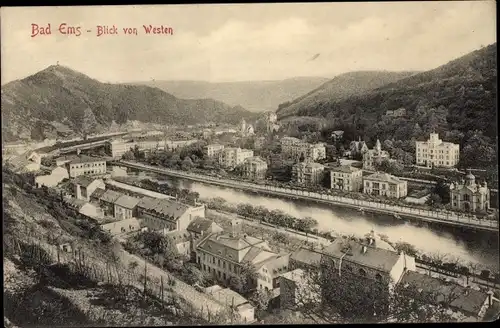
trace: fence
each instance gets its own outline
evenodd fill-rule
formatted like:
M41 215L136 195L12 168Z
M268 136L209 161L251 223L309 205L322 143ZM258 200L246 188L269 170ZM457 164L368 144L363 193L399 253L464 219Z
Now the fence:
M42 234L33 229L26 228L19 233L22 238L15 238L8 240L4 240L4 248L18 255L21 251L19 240L29 245L35 245L44 250L54 263L67 264L72 273L80 274L93 281L98 281L121 286L127 285L135 287L144 292L144 294L156 298L161 306L172 309L172 305L178 306L182 305L186 314L195 318L202 318L211 322L219 321L222 313L228 311L227 307L215 302L206 295L195 291L193 287L186 284L164 271L162 275L156 275L152 274L156 267L144 260L142 265L137 261L137 266L126 266L117 258L82 251L80 247L73 247L70 252L66 252L56 245L54 239L48 235ZM192 301L201 300L201 306Z
M243 188L251 190L268 192L268 193L286 196L294 196L298 198L310 199L325 202L335 203L350 207L361 208L376 210L387 213L394 213L412 216L419 218L426 218L435 221L448 222L461 225L489 228L488 230L494 230L498 229L498 221L492 220L479 219L471 215L463 215L459 213L450 211L440 212L422 209L409 206L395 205L391 205L383 203L362 200L345 197L319 193L297 189L285 188L267 185L262 185L236 180L232 180L193 173L180 172L175 170L154 168L147 165L124 161L118 163L137 168L141 168L158 173L167 173L178 177L197 180L201 182L214 183L225 186L237 188Z

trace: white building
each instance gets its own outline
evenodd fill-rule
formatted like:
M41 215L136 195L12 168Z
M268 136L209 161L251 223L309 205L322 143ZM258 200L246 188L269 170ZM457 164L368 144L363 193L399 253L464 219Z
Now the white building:
M431 133L428 141L416 141L416 165L424 165L428 167L453 167L457 165L459 161L459 155L460 149L459 145L448 142L443 142L437 133Z
M109 141L106 143L106 147L109 154L114 158L121 158L125 153L129 151L135 147L136 143L129 140L119 139L114 139L116 140Z
M389 160L390 156L388 152L381 149L381 144L379 140L377 139L375 147L366 151L362 154L363 158L363 169L370 170L374 170L376 164L380 164L383 160Z
M348 191L354 191L356 192L361 191L363 184L362 170L348 165L343 165L335 167L331 167L330 171L331 189L338 189Z
M75 177L83 175L102 175L106 174L106 160L101 158L95 157L83 156L79 156L70 162L66 164L69 172L70 177Z
M236 292L228 288L223 288L219 285L215 285L210 287L205 288L205 293L209 295L219 303L226 307L232 307L237 315L237 321L241 323L251 323L255 322L255 311L254 307L250 304L248 300Z
M322 184L321 183L324 176L324 166L320 164L309 161L299 163L295 164L292 168L292 173L293 179L297 184L311 186Z
M282 153L287 154L287 155L296 159L300 159L302 156L305 160L316 161L321 160L326 158L326 146L322 143L311 144L292 137L285 137L281 139Z
M243 175L247 178L256 180L263 179L265 178L267 171L268 167L266 161L259 157L249 157L244 160L243 167Z
M476 211L484 211L490 209L490 190L489 190L486 182L481 183L483 184L476 183L475 176L469 171L465 178L465 180L458 183L452 183L450 186L450 202L453 209L473 212Z
M229 168L233 168L243 163L246 158L253 157L254 153L253 150L230 147L222 149L219 155L219 162L222 167Z
M389 174L385 173L377 173L364 177L364 193L370 194L374 195L385 196L392 198L403 198L407 196L407 182Z
M204 152L206 156L210 158L214 158L218 159L220 152L224 149L224 145L216 144L209 144L204 147Z
M46 175L36 176L35 179L35 185L38 189L39 188L43 186L50 187L55 187L65 179L69 179L69 174L67 169L63 167L57 167L53 169L52 169L50 174Z

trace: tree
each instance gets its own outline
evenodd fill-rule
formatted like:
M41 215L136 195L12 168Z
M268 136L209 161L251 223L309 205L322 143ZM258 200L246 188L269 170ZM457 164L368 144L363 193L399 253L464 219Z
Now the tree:
M181 169L185 171L189 171L193 166L193 163L190 157L185 157L181 165Z
M135 160L135 156L133 151L130 150L126 152L122 155L122 159L127 160Z
M83 116L82 128L82 132L85 135L92 134L90 133L94 132L98 124L94 114L90 108L86 108L84 111Z
M441 205L442 203L441 197L437 194L435 193L431 193L430 196L426 202L426 204L430 205L432 207L437 207Z
M255 307L260 311L266 311L268 307L271 298L269 292L261 289L257 289L257 290L253 292L249 298L249 300L252 304Z
M187 263L183 268L183 280L187 283L191 285L197 284L201 286L204 286L205 284L209 279L208 275L204 272L197 268L195 264L193 263Z

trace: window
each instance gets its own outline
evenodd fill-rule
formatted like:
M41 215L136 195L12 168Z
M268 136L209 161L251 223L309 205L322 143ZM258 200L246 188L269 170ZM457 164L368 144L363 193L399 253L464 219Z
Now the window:
M218 259L218 265L220 268L221 264L220 259Z

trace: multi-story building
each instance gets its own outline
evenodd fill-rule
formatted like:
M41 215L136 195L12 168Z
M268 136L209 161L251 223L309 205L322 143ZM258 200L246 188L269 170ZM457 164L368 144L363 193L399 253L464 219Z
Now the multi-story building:
M460 149L459 145L448 142L443 142L437 133L431 133L428 141L416 141L416 165L424 165L428 167L453 167L457 165L459 161L459 155Z
M130 219L136 216L136 208L140 200L136 198L127 195L123 195L114 201L114 217L121 220Z
M268 166L267 165L266 161L259 157L249 157L244 160L242 170L243 176L249 179L257 180L264 179L266 176Z
M143 220L144 225L150 230L164 233L175 230L186 230L190 222L199 217L205 217L205 206L191 206L167 199L156 199L148 197L144 197L137 205L137 217Z
M282 153L286 154L291 157L297 159L303 158L305 160L316 161L321 160L326 158L326 146L322 143L311 144L292 137L285 137L281 139Z
M385 196L392 198L403 198L407 196L407 182L389 174L385 173L375 173L370 175L363 178L364 193L376 195Z
M363 184L362 170L348 165L343 165L339 166L334 166L330 167L330 171L331 189L338 189L348 191L353 191L357 192L362 190Z
M320 303L321 299L321 295L319 286L310 286L313 282L308 279L308 274L302 269L299 268L292 271L287 272L281 275L279 284L280 292L280 308L284 310L287 309L291 309L300 308L300 305L305 303L309 304Z
M358 156L362 156L369 150L364 140L363 142L360 137L358 141L353 141L351 142L350 147L348 153L351 158L354 158Z
M109 155L114 158L120 158L126 153L132 149L136 146L136 142L130 140L120 139L116 139L106 142L106 149Z
M261 149L265 142L266 142L266 138L264 137L256 137L254 141L254 149L257 150Z
M165 149L171 150L171 151L191 145L199 141L198 139L190 139L188 140L166 140L165 145Z
M230 233L221 232L208 235L199 242L195 249L196 257L196 262L203 272L208 272L221 281L228 281L232 277L239 276L242 266L246 263L252 264L257 270L259 274L257 280L253 282L254 287L269 290L274 286L276 276L273 270L277 268L289 267L287 258L273 252L266 241L241 233L241 220L233 220ZM268 272L266 273L263 268Z
M253 150L230 147L223 149L219 154L219 162L222 167L229 168L234 168L239 165L242 164L245 159L254 156Z
M489 191L486 181L481 184L476 183L474 175L469 171L465 178L465 180L455 184L453 182L450 186L450 202L453 209L472 212L477 211L484 211L490 209L490 189Z
M363 155L363 169L370 170L374 170L376 164L380 164L383 160L389 160L390 156L388 152L381 149L381 144L379 140L377 139L375 147L364 152Z
M224 145L216 144L209 144L204 147L204 152L206 156L210 158L214 158L218 159L220 152L224 149Z
M321 184L324 176L324 166L318 163L315 163L311 161L307 161L295 164L292 169L292 173L293 181L301 185L313 186L316 185Z
M102 175L106 174L106 160L101 158L95 157L83 156L79 156L70 162L66 164L68 169L69 175L71 178L83 175L89 175L87 176L96 175Z
M97 188L94 193L91 194L91 201L98 202L100 207L103 209L105 215L110 216L115 216L114 209L114 202L124 194L117 192L113 190L106 190L103 188Z

